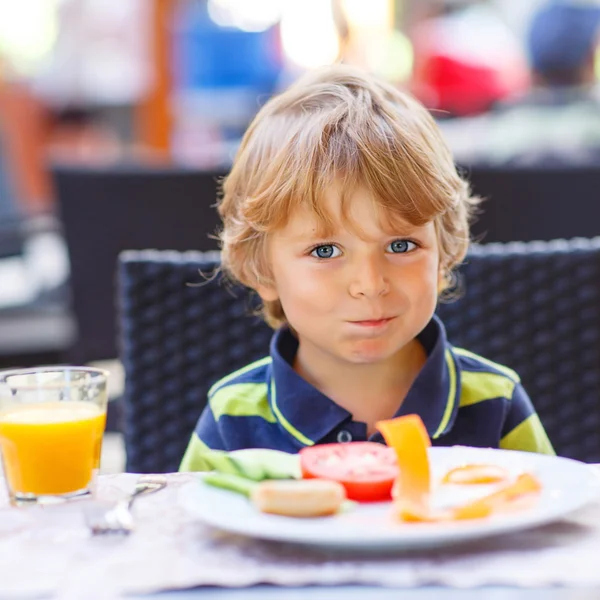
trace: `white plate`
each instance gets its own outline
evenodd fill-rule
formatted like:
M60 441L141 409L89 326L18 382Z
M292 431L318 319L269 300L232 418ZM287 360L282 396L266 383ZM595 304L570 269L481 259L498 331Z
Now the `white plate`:
M403 523L394 519L391 513L391 503L360 504L351 510L335 516L310 519L302 519L263 514L256 510L246 498L238 494L204 484L201 478L182 487L179 494L179 501L190 513L206 524L226 531L257 538L289 542L314 546L369 550L423 548L451 544L525 529L551 522L564 516L600 496L600 477L595 468L574 460L530 453L454 446L449 448L429 448L434 483L450 468L467 463L487 463L508 467L513 474L525 471L535 474L544 486L537 505L520 513L493 516L489 518L473 521L437 524L423 523ZM435 505L453 504L458 501L480 496L493 490L493 486L443 486L433 494Z

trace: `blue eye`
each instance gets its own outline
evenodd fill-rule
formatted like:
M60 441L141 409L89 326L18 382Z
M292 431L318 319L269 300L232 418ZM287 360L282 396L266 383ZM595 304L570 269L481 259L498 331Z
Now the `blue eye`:
M341 252L337 247L331 244L327 244L316 247L312 250L311 255L317 258L324 259L334 258L335 257L340 256Z
M408 240L400 239L398 240L393 240L388 247L388 251L392 253L406 253L416 248L416 244Z

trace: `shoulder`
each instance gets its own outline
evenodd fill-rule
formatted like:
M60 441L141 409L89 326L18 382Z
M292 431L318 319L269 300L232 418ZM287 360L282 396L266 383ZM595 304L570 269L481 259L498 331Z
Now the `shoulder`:
M267 372L272 362L271 356L268 356L251 363L233 372L219 380L210 388L208 394L209 398L213 396L223 389L230 386L242 383L258 383L265 382L267 377Z
M520 383L520 379L518 375L514 370L510 368L485 358L477 354L461 348L452 347L452 351L456 358L462 370L470 372L478 372L496 374L507 378L511 380L515 383Z
M271 357L265 357L246 366L228 375L215 383L208 392L208 402L215 419L219 420L221 416L238 417L260 417L268 421L275 421L268 400L268 391L269 371L272 361Z
M520 378L514 370L466 350L459 348L452 348L452 352L460 369L461 389L460 405L464 406L478 403L484 400L499 398L512 399L516 389L520 388Z

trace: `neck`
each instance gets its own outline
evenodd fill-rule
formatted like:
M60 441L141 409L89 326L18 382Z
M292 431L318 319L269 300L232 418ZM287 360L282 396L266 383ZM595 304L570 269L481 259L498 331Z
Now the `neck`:
M350 364L300 342L294 364L295 371L307 381L337 404L351 413L354 420L366 423L369 434L375 431L375 423L379 420L391 418L396 414L427 358L425 350L419 341L415 339L388 360L372 364Z

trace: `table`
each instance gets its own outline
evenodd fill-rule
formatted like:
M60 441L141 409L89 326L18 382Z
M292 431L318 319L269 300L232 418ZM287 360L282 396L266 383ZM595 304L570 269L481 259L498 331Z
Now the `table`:
M60 505L15 509L8 506L4 491L0 496L0 597L120 598L127 593L142 598L160 600L229 600L282 598L288 600L303 598L335 600L411 598L418 600L458 600L483 597L492 600L556 600L597 598L600 585L600 500L562 521L533 530L480 541L459 549L439 549L428 553L382 556L328 555L286 544L253 540L209 529L189 514L177 501L183 486L194 485L195 474L169 474L167 489L139 499L134 508L138 530L128 537L91 537L85 525L85 512L101 501L113 502L134 487L137 476L133 474L102 475L98 482L98 500L80 500ZM386 582L391 588L371 585Z
M268 600L272 599L283 600L400 600L404 599L417 600L496 600L597 600L600 594L600 589L545 588L523 589L498 586L472 589L458 589L438 587L429 587L413 589L389 589L371 586L341 586L333 588L322 587L292 588L257 586L258 587L238 590L230 590L219 588L205 588L163 593L139 597L151 600Z

